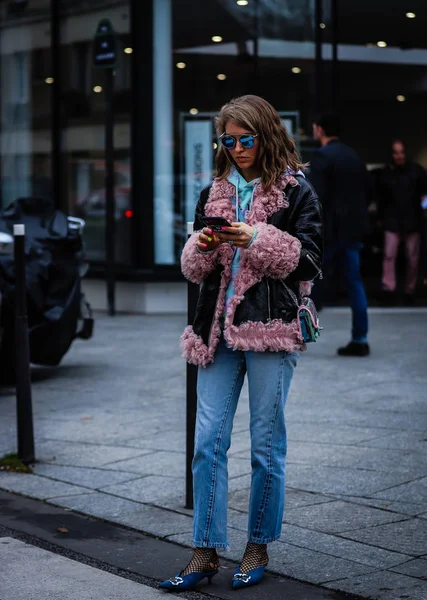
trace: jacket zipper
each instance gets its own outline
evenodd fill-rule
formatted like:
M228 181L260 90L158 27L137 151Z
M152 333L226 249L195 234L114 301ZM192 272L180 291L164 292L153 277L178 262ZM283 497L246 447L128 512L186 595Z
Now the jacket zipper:
M319 276L320 279L323 279L323 275L322 271L315 263L309 252L307 252L306 256L312 264L316 270L318 274L316 277Z
M270 294L270 288L267 278L266 281L267 288L268 302L268 321L271 321L271 311Z

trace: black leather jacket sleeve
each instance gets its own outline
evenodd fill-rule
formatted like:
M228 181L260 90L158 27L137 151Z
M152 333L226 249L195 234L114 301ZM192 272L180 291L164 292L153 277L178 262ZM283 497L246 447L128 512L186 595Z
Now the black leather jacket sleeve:
M211 184L205 188L201 192L200 197L195 210L195 217L193 227L193 231L198 231L203 230L204 226L201 220L205 215L205 206L208 199L210 190L212 186Z
M299 239L302 245L299 263L295 271L291 274L292 280L306 281L310 281L321 275L323 254L323 221L321 204L318 197L311 184L305 180L301 182L299 186L293 189L292 193L297 195L294 202L291 202L292 210L290 217L290 228L289 233Z

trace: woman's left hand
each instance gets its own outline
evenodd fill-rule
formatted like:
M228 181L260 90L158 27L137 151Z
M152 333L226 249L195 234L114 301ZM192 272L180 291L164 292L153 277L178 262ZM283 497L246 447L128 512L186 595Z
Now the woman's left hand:
M243 222L233 222L231 227L223 227L222 232L218 234L218 237L222 243L229 243L233 246L240 248L246 248L252 239L254 232L254 228L250 226Z

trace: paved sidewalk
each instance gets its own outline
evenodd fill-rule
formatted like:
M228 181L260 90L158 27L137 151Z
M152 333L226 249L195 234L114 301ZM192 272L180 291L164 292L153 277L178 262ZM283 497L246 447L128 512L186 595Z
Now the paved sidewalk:
M4 537L0 539L0 554L2 566L0 574L0 587L2 600L51 600L63 598L70 600L93 600L97 599L108 600L164 600L164 594L160 591L77 562L73 560L11 538Z
M287 408L289 443L287 508L282 539L270 547L270 569L283 575L380 600L427 600L427 484L426 311L383 310L371 313L373 355L367 359L341 359L334 354L337 346L348 341L349 313L341 308L322 312L323 336L300 360ZM184 509L185 441L185 364L179 356L178 337L184 326L184 317L99 316L93 341L76 343L59 370L37 370L33 389L37 459L34 476L0 473L0 488L128 526L188 546L191 542L191 512ZM250 478L247 396L246 390L238 408L230 453L230 541L233 549L226 557L238 560L246 542L247 506ZM15 404L11 390L0 390L0 453L15 450Z

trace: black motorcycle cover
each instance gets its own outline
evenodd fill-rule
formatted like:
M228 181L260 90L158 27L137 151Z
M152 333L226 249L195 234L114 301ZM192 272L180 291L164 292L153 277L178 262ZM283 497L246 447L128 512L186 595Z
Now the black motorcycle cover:
M69 227L66 214L53 208L52 203L36 198L22 198L0 213L0 230L12 234L14 224L21 223L25 224L26 244L26 276L28 321L29 325L30 359L33 364L57 366L76 337L81 313L82 294L81 289L81 278L79 268L83 264L84 253L80 232ZM13 360L14 350L14 268L13 257L0 255L0 285L3 298L0 321L4 333L0 351L0 369Z

